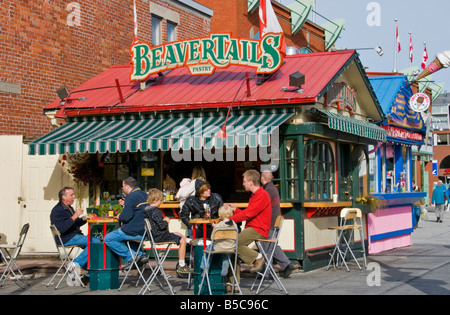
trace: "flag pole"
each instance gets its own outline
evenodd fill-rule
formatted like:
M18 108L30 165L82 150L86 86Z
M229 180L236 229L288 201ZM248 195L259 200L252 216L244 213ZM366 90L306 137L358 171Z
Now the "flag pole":
M398 24L397 26L398 19L396 18L394 19L395 23L395 32L394 49L394 67L393 71L394 73L397 72L397 62L398 44Z

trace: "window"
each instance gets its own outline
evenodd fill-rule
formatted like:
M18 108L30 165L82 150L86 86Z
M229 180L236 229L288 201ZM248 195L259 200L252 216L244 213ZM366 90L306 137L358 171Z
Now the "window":
M133 153L129 152L125 153L107 153L102 156L100 161L104 163L103 170L103 175L104 181L100 184L101 202L106 202L117 201L118 199L123 197L122 188L122 180L131 175L138 180L139 186L142 190L147 191L152 187L160 188L159 179L160 177L158 168L159 166L159 153L147 151L148 152L139 152Z
M167 21L167 42L171 42L176 41L176 30L177 24L173 22L169 21Z
M286 178L286 182L285 180L286 185L287 199L292 200L298 200L298 149L297 144L298 144L297 140L285 140L285 148Z
M159 17L155 15L152 15L152 46L156 46L162 44L162 29L161 31L162 18Z
M369 194L369 178L370 174L369 169L369 161L370 161L366 155L366 152L362 149L359 156L359 178L358 182L359 192L359 197L362 197Z
M304 200L332 200L332 196L334 192L335 172L333 151L331 147L330 143L313 139L307 139L304 144Z
M377 151L379 158L375 158L375 163L372 167L377 174L372 178L371 176L371 192L373 191L383 193L390 193L410 191L412 190L411 185L411 147L405 146L398 144L382 144ZM381 190L375 189L372 190L372 186L377 186L375 183L376 180L380 180L379 186ZM372 153L370 156L372 162Z

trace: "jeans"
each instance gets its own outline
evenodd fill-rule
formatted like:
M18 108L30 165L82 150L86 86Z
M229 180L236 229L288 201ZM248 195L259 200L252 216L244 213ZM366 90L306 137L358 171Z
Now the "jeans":
M64 244L65 246L74 245L80 245L85 247L83 251L73 260L73 262L86 271L87 267L87 254L88 256L87 249L87 236L81 234L77 234L72 238ZM97 244L101 242L96 238L91 238L91 243L93 244Z
M104 241L108 248L122 258L127 262L132 258L132 255L135 255L137 249L138 249L139 245L138 243L132 242L130 245L132 253L128 250L128 247L124 241L139 241L142 239L142 235L138 235L134 236L128 235L119 228L119 229L109 233L105 236ZM144 252L140 251L139 254L144 254Z

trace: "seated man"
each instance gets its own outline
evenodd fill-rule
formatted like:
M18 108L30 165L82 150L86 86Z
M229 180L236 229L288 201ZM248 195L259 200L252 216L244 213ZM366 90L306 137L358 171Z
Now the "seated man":
M122 223L121 228L107 234L104 239L105 244L107 245L109 249L125 260L125 269L132 267L133 263L132 255L135 255L138 244L134 242L130 244L132 250L131 254L124 241L139 241L141 240L145 230L144 214L143 211L146 206L148 206L147 198L147 194L138 187L136 179L129 177L123 180L122 187L123 190L127 195L124 201L122 198L119 202L123 207L122 211L118 216L118 220ZM142 251L136 259L136 261L139 267L146 263L148 260Z
M71 187L65 187L59 191L59 203L51 210L50 219L51 224L55 225L58 230L61 234L61 239L64 246L75 245L80 245L85 247L83 251L73 260L73 264L68 267L72 270L65 280L69 286L80 285L78 279L73 271L75 268L80 275L80 268L86 270L87 266L87 236L83 235L80 227L86 223L86 218L81 216L84 210L80 209L74 210L72 206L75 199L74 189ZM91 242L94 243L101 243L98 239L92 237ZM82 277L83 282L88 281L88 277Z
M271 223L271 212L272 212L270 196L260 185L260 175L258 171L254 170L247 170L243 175L243 185L246 191L251 191L252 195L247 208L243 210L237 208L233 206L234 210L234 214L230 219L237 223L246 221L245 229L239 234L238 241L238 256L246 264L253 264L251 271L255 272L260 270L264 262L264 257L259 253L248 247L254 240L268 237Z

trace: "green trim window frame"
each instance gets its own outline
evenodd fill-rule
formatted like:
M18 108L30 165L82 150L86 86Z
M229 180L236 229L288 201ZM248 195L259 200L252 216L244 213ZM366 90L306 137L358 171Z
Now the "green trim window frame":
M304 163L303 167L304 173L303 178L304 182L303 187L305 201L332 201L332 196L335 192L335 161L332 146L330 142L320 140L312 138L305 138L303 145L303 153L304 157L303 162Z
M279 178L274 178L274 184L279 186L281 201L288 202L299 202L300 197L299 192L300 173L299 170L301 166L301 160L299 160L299 152L301 152L301 147L302 136L295 136L293 137L288 137L283 140L280 146L280 153Z
M102 155L101 160L104 165L103 176L104 180L100 185L100 203L113 203L117 202L119 198L123 197L122 192L122 180L128 176L132 176L137 179L140 188L147 192L152 187L160 188L160 152L155 152L149 151L143 152L139 152L113 153L107 153ZM90 204L93 204L94 192L92 185L90 185L90 191L89 196L90 200Z

